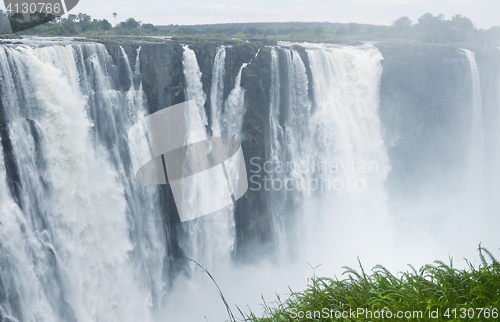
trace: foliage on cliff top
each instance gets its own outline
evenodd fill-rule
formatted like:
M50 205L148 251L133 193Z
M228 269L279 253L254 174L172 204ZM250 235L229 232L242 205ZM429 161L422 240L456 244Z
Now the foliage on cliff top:
M415 24L407 17L402 17L396 20L391 26L375 25L365 25L356 23L342 24L330 24L336 27L324 28L320 26L313 28L281 28L279 23L265 24L275 28L257 28L250 24L246 27L234 26L219 27L215 25L197 26L155 26L149 23L143 23L131 17L113 26L107 19L98 20L93 19L88 15L80 13L78 15L70 14L65 18L60 17L45 24L23 31L22 34L32 34L46 36L85 36L89 37L119 35L154 36L170 36L182 39L194 38L209 41L217 39L224 39L241 38L259 40L265 45L273 45L276 40L341 43L353 43L361 41L399 40L432 43L487 43L500 46L500 27L493 27L487 30L477 29L469 18L457 15L448 20L442 15L434 16L429 13L422 15ZM6 13L0 10L0 34L10 33L10 28Z
M371 311L409 312L422 311L422 318L414 317L407 319L385 319L391 321L479 321L498 321L500 307L500 264L491 253L480 245L478 250L482 264L477 268L467 260L468 269L461 270L454 268L451 258L449 266L441 261L435 261L433 265L426 265L418 270L410 265L410 271L397 274L401 277L395 276L382 266L376 266L370 274L365 272L361 265L361 272L344 266L346 278L342 280L314 277L311 284L302 292L293 292L283 303L278 296L278 301L271 305L264 303L264 315L261 319L253 313L247 314L242 313L246 321L335 321L366 321L365 315L352 319L321 317L314 319L299 319L296 315L299 311L306 312L322 311L326 307L328 312L356 310L360 308ZM434 312L439 309L439 318L429 318L429 312ZM474 318L471 318L471 307L474 311ZM494 312L499 313L496 319ZM482 316L478 316L481 310ZM373 319L375 321L384 319Z
M360 41L395 40L416 41L430 43L492 43L500 46L500 27L493 27L488 30L477 29L469 18L457 14L448 20L442 15L433 16L429 12L420 17L416 23L412 22L408 17L402 17L396 20L390 26L376 25L365 25L356 23L340 24L330 28L323 28L321 24L314 28L281 28L279 23L271 23L263 24L260 28L250 24L246 27L225 25L187 26L166 26L160 27L160 31L173 35L194 35L203 36L219 34L220 35L271 38L280 40L343 43L350 43Z

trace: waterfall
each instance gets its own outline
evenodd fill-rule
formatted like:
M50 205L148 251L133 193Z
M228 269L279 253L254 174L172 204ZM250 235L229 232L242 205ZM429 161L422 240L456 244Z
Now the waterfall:
M140 56L141 48L143 47L139 47L137 50L137 54L136 58L135 67L134 69L135 73L140 73Z
M382 55L372 46L347 47L311 45L304 44L310 67L310 77L305 63L297 50L281 47L271 49L271 78L269 116L266 145L266 161L271 162L256 175L264 176L261 187L268 201L268 211L271 218L277 259L283 266L261 266L260 273L245 267L236 268L219 256L227 253L230 248L214 247L221 236L227 236L219 229L228 223L229 216L212 226L215 217L207 216L183 224L189 237L183 245L187 255L207 265L227 297L241 296L240 289L245 289L245 293L271 294L279 288L286 293L287 286L301 281L297 276L307 276L311 272L291 266L290 262L310 263L315 266L319 264L331 271L340 263L355 266L357 258L352 252L360 255L364 263L375 265L382 256L376 251L382 247L390 257L388 244L389 226L384 185L390 166L378 116ZM222 135L240 135L245 105L244 98L245 90L241 85L241 75L247 63L240 66L233 88L224 104L225 108L220 125ZM206 277L199 271L189 279L181 281L175 291L179 296L168 308L186 312L184 301L209 309L204 294L214 294ZM353 237L359 234L369 236L369 246ZM320 182L330 181L332 187L323 189ZM252 281L263 286L253 289ZM288 181L290 190L284 187ZM343 247L348 239L349 247ZM281 276L289 276L285 282Z
M241 87L241 80L243 69L249 65L258 55L260 52L260 48L249 62L242 64L235 79L235 84L224 103L224 113L222 117L222 129L221 131L223 136L233 137L241 141L244 139L242 132L241 134L244 116L247 107L245 104L245 89Z
M467 145L468 146L466 184L468 197L465 197L472 200L470 201L477 202L479 196L484 172L483 168L484 164L484 136L482 114L482 96L481 92L479 71L476 62L474 53L466 49L462 49L469 62L471 70L472 92L472 103L470 111L472 111L467 116L470 121L470 132Z
M280 87L279 63L279 59L277 49L273 48L271 51L271 78L270 101L270 122L271 120L270 129L273 133L270 139L271 144L277 143L277 136L276 132L279 122Z
M208 216L201 217L187 222L182 223L182 228L185 233L185 237L181 242L181 246L184 250L187 257L200 262L208 268L213 268L218 264L227 263L234 244L234 230L233 207L228 207ZM188 46L184 46L183 62L184 72L186 78L187 86L188 99L196 98L197 102L204 102L198 105L206 119L205 111L203 106L205 101L205 94L202 89L201 78L202 74L196 61L195 53ZM222 104L222 97L224 72L225 52L224 46L217 51L214 63L213 71L211 95L212 111L212 128L214 131L214 135L221 131L218 122L220 118L220 108Z
M269 119L268 138L268 143L266 146L266 156L269 161L276 164L285 158L282 149L281 142L283 142L283 129L280 123L280 79L279 58L278 49L274 48L271 51L271 79ZM269 212L273 214L273 229L275 233L275 237L278 256L281 261L289 255L286 250L288 244L287 239L285 218L286 208L287 190L279 189L281 190L271 190L270 195ZM272 172L269 179L273 182L273 180L286 178L279 173Z
M130 204L131 209L128 213L128 220L131 227L130 234L135 247L133 252L135 261L140 266L140 270L135 277L147 285L147 289L151 295L147 297L150 306L159 310L166 295L166 270L170 269L165 265L164 260L167 255L167 249L165 232L162 227L164 223L162 211L159 207L160 194L157 187L144 185L135 180L131 169L131 163L122 164L120 170L122 182L127 191L126 196L131 200ZM132 86L126 93L128 110L128 121L122 125L127 129L139 119L148 114L147 107L147 102L144 95L140 72L140 58L141 46L137 50L134 74L129 74L132 78ZM115 147L124 146L126 142L116 142ZM123 52L125 62L129 62L127 55ZM122 156L122 160L127 160L126 157ZM124 120L126 120L125 113L123 113ZM131 71L130 64L127 69Z
M234 248L235 236L234 207L228 207L208 216L203 217L181 224L186 237L181 241L181 245L188 257L200 262L206 267L212 269L229 264L230 256ZM243 63L235 80L235 86L224 103L223 98L223 92L225 68L225 47L220 47L217 52L214 60L212 80L211 95L212 114L211 115L213 136L233 136L240 137L241 127L244 111L244 91L241 87L241 76L242 70L247 64ZM196 58L193 51L184 46L183 64L186 77L188 80L188 73L199 75L195 79L201 79L201 74L197 64L192 63ZM194 58L186 59L188 49ZM192 70L194 65L197 70L195 74ZM198 88L201 92L201 81ZM202 97L200 93L195 97ZM188 81L188 92L190 86ZM223 104L226 107L222 110Z
M320 261L324 264L328 264L324 257L325 252L334 253L339 258L346 254L340 245L344 239L359 233L371 236L378 241L368 245L355 240L350 242L350 250L373 260L371 253L378 247L389 245L385 236L390 233L384 184L390 167L385 145L382 139L380 121L378 117L380 79L382 71L381 63L382 55L372 46L350 47L305 44L311 72L313 106L309 98L306 68L298 52L286 48L278 49L284 61L279 63L276 51L271 52L272 81L270 114L271 136L279 139L279 143L268 144L267 157L274 159L282 158L271 172L265 171L271 181L270 206L274 223L276 239L297 257ZM277 188L279 183L283 184L287 182L293 183L293 189ZM284 64L284 79L280 79L279 64ZM272 180L276 180L275 187Z
M241 86L241 75L243 70L249 63L243 63L240 68L238 73L235 79L235 85L234 87L228 96L225 105L223 117L223 131L222 129L223 136L231 137L235 137L241 141L241 130L243 122L243 118L246 107L245 108L244 100L245 90Z
M334 171L330 171L330 182L334 187L336 199L328 206L336 208L335 212L330 210L325 220L336 226L334 230L340 238L356 235L364 235L363 241L359 240L352 241L350 252L355 252L361 257L370 258L371 263L382 261L382 254L375 259L372 254L380 249L385 249L386 257L392 251L388 239L391 234L388 218L387 199L384 183L390 170L390 165L386 147L382 137L382 131L378 111L382 68L381 64L382 56L378 50L371 45L356 47L327 47L307 50L313 77L315 110L310 128L317 129L313 135L314 149L313 155L318 155L323 160L334 160ZM334 246L334 251L340 254L344 251ZM367 245L366 240L372 241ZM332 212L336 213L334 219Z
M232 265L231 258L234 250L235 240L235 232L234 207L228 207L215 213L182 223L182 228L184 235L180 243L187 257L195 260L203 265L215 276L225 293L234 294L240 294L238 284L234 280L242 281L242 277L246 273L240 271ZM218 50L214 59L210 99L212 108L211 117L212 136L219 136L235 137L241 141L242 137L241 131L246 108L244 99L245 91L241 85L242 71L250 63L244 63L240 66L233 88L224 102L223 98L225 66L225 48L221 46ZM170 302L165 312L174 312L173 319L197 320L202 316L197 312L190 312L190 308L196 307L206 311L213 311L213 305L217 305L218 299L213 297L215 293L212 285L204 272L197 267L192 265L192 275L188 279L179 278L173 292L176 296L174 300ZM183 61L185 73L190 69L188 62L184 57ZM216 318L221 319L225 316L218 314ZM201 79L201 71L197 77ZM206 299L209 293L210 300Z
M421 183L422 196L389 200L385 180L407 155L399 154L398 146L391 146L390 161L379 115L383 56L374 45L344 46L328 44L281 44L258 51L253 60L237 65L226 64L231 47L207 45L214 57L211 79L203 76L194 51L184 45L182 59L176 55L178 44L113 47L113 59L103 44L77 43L37 47L35 40L32 46L0 45L0 321L29 321L222 321L228 317L211 279L197 265L176 260L184 255L204 265L217 282L234 312L248 305L259 315L261 295L269 302L288 292L288 285L295 291L302 289L311 273L329 276L339 273L342 265L357 267L357 255L365 268L407 261L393 255L392 251L408 252L412 262L420 251L434 254L430 246L468 242L478 236L494 241L498 204L479 205L474 194L486 189L481 182L498 178L485 163L490 141L483 127L492 108L491 86L481 86L482 66L471 51L463 49L464 56L456 64L471 70L470 82L456 82L459 90L470 83L470 106L451 113L449 124L466 134L448 142L464 156L463 165L451 174L466 183L465 187L450 186L456 180L433 173L427 179L439 188L440 195ZM194 99L202 117L214 136L230 136L242 141L251 191L233 206L186 222L174 222L168 188L142 184L135 180L128 149L128 129L149 114L148 101L182 85L184 79L187 99ZM172 72L166 82L151 77L151 47L170 50ZM238 255L252 251L253 243L235 249L236 237L256 243L255 257ZM210 88L210 116L205 115L206 91ZM471 235L455 240L455 233L466 229ZM129 48L137 48L135 62L128 59ZM406 149L424 150L400 138ZM486 225L471 225L478 218L486 219ZM418 121L435 122L433 113ZM261 167L256 167L251 158L262 158ZM236 76L231 88L227 88L229 75ZM499 187L492 184L491 195L495 198ZM260 256L264 252L258 262L243 262ZM421 167L443 168L429 163ZM251 177L261 176L257 186ZM432 130L421 137L434 137Z
M216 137L221 136L220 121L222 111L224 83L225 69L225 64L226 50L224 46L221 46L217 51L213 66L212 75L211 93L210 97L211 103L211 123L212 135Z
M130 84L131 84L130 88L126 91L127 105L129 121L132 124L136 123L139 118L146 116L147 112L146 108L147 104L145 100L142 84L140 70L140 52L142 47L139 47L137 50L134 72L132 72L128 57L123 48L120 46L122 56L123 56Z
M1 262L6 265L0 276L3 287L9 294L7 302L2 301L2 316L15 316L19 321L152 321L151 307L160 307L165 285L164 279L165 238L157 204L159 197L155 187L144 186L134 182L124 134L129 124L126 97L115 89L116 68L103 45L87 44L36 48L24 47L0 47L2 105L10 149L2 158L10 156L8 176L13 188L6 194L4 160L0 169L0 188L2 192L2 229L8 229L9 242L2 243Z
M0 286L3 294L0 309L0 319L17 322L20 318L26 321L56 321L64 318L68 321L74 320L72 315L68 316L55 310L59 308L59 303L64 304L59 291L55 290L50 295L45 292L47 287L57 288L57 277L48 271L42 281L37 276L44 266L50 268L54 261L52 245L45 242L48 236L32 228L30 218L26 218L21 210L13 199L7 183L7 175L3 153L2 145L0 146L0 259L2 266L0 273ZM39 265L33 265L33 257L33 253ZM9 294L9 300L4 299Z
M134 87L133 76L133 75L128 57L123 47L119 45L121 53L125 62L126 69L129 80L132 88Z
M206 95L203 90L203 86L201 80L202 73L199 68L195 53L188 45L184 45L183 48L184 49L183 56L183 64L184 74L186 82L186 94L187 100L194 99L198 107L203 124L208 125L206 113L204 107L206 99Z
M271 53L271 71L270 122L269 127L270 135L266 153L269 160L275 169L282 163L291 162L295 164L302 164L307 157L308 152L302 144L307 144L308 132L308 124L310 117L311 104L308 97L308 80L304 63L297 51L288 49L279 49L284 58L283 63L285 72L284 79L280 78L280 62L278 53L275 48ZM280 259L296 257L295 242L298 238L295 224L297 208L303 206L297 201L303 198L302 192L300 185L296 184L296 191L291 191L282 185L288 182L300 182L307 178L307 174L300 171L295 167L285 167L285 171L265 171L265 180L269 179L270 187L264 189L269 190L270 198L269 210L272 214L273 224L275 232L276 245ZM280 101L282 96L285 101Z
M234 205L208 215L181 223L183 234L180 244L187 258L193 259L206 268L214 276L226 275L231 267L231 256L234 249L235 237ZM204 315L191 309L196 306L197 310L214 312L214 305L218 305L219 300L214 292L214 286L203 271L191 263L191 274L189 278L183 277L178 278L172 292L175 296L163 312L174 320L198 320ZM210 97L211 103L211 122L212 136L227 136L228 128L233 125L226 123L225 113L230 109L239 109L238 103L243 104L243 98L234 100L233 105L228 106L229 96L225 103L223 99L225 64L225 47L220 47L217 52L214 61L212 72L212 80ZM196 63L196 58L193 51L184 46L183 66L186 79L191 78L201 80L201 73ZM202 92L193 97L188 94L188 98L205 96L202 90L201 81L196 89ZM224 310L216 314L218 319L226 318ZM237 79L237 85L240 90L241 72L241 67ZM188 50L193 54L190 60L186 59ZM188 92L193 83L187 82ZM222 283L228 280L223 278ZM220 282L221 277L216 277Z

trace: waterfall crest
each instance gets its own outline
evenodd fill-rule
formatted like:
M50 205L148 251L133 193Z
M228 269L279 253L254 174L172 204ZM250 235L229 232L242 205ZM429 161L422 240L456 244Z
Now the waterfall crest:
M465 185L466 184L469 193L467 198L472 198L472 201L477 201L478 195L480 192L484 169L484 136L482 112L482 97L479 73L474 53L466 49L462 49L466 56L469 62L471 71L472 91L472 104L469 115L470 123L470 127L468 147L468 162L467 167L468 171ZM471 194L476 194L476 196L472 196Z
M223 104L224 79L225 73L225 66L226 50L224 46L221 46L217 51L213 67L212 76L212 81L210 98L211 102L211 127L213 136L221 136L220 122Z
M208 121L204 107L206 99L206 95L203 90L203 86L201 80L202 73L199 68L195 53L188 45L184 45L183 60L184 74L186 82L186 94L187 100L194 99L198 107L203 124L208 125Z

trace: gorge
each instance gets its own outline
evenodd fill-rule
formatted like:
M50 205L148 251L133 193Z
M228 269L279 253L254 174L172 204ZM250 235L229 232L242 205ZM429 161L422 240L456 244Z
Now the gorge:
M334 276L343 265L357 267L358 256L366 269L381 263L394 270L452 256L473 259L478 243L497 248L500 201L500 49L488 46L389 42L344 45L282 42L268 46L252 41L178 43L174 41L152 42L121 41L85 42L61 38L53 41L29 39L15 45L0 45L0 321L221 321L228 318L213 283L189 259L197 260L213 275L231 306L258 311L261 294L272 302L275 292L286 293L288 285L300 289L312 274ZM250 188L233 208L181 223L169 185L144 185L135 180L128 149L127 130L142 117L189 99L195 100L209 135L236 137L243 147Z

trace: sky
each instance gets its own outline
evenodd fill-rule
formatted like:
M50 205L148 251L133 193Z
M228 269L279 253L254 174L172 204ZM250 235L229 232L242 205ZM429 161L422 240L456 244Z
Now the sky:
M114 24L112 13L116 11L118 23L132 17L141 22L159 25L177 24L181 25L241 22L285 22L289 21L312 22L340 22L345 23L352 22L385 25L389 25L399 17L407 16L415 22L424 14L428 12L434 15L443 14L447 20L457 14L468 17L475 23L476 27L487 29L493 26L500 26L500 0L348 0L212 0L208 1L194 0L181 0L177 1L167 0L80 0L79 4L70 13L85 13L97 19L107 19Z

